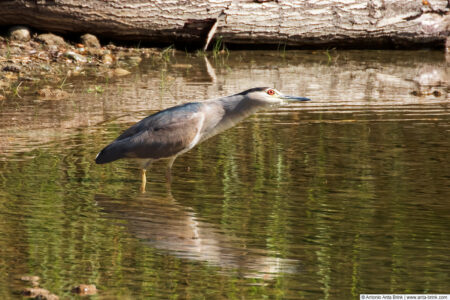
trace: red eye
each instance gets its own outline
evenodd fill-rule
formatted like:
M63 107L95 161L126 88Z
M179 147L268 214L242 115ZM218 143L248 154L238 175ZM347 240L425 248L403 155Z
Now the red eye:
M272 89L269 89L267 92L268 95L274 95L275 93L276 92Z

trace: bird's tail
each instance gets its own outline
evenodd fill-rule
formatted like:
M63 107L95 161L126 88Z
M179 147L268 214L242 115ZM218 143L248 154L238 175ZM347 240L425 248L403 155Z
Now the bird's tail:
M124 157L121 151L118 151L118 148L117 150L114 143L109 145L102 150L98 153L95 159L96 164L103 164L111 162L119 159Z

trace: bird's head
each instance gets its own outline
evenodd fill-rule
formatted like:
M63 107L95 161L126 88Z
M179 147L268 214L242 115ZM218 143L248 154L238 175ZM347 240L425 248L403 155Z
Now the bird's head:
M292 101L309 101L309 98L294 96L285 95L279 91L273 88L265 87L260 88L254 88L243 92L240 94L252 100L253 100L269 104L281 104Z

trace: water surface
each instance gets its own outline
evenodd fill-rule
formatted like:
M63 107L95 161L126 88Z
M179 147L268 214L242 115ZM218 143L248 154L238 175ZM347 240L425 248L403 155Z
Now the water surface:
M0 113L0 294L3 299L17 298L25 284L18 279L25 274L41 276L41 286L64 298L76 298L69 290L82 282L98 286L98 299L173 298L211 299L218 298L260 299L265 297L283 299L359 299L359 293L448 293L450 272L448 253L450 242L450 171L448 150L450 146L449 81L448 67L442 53L426 51L408 52L365 51L333 52L330 60L325 52L256 52L236 51L216 59L182 53L173 56L170 63L161 66L147 60L128 77L95 82L88 77L71 78L72 97L61 101L42 101L30 95L2 102ZM251 87L272 85L285 93L309 97L314 101L259 113L178 158L173 166L173 184L165 184L164 164L158 162L148 173L147 193L139 194L140 177L137 167L125 160L99 166L93 162L96 153L130 125L150 113L176 104L228 95ZM103 93L86 92L93 85L103 86Z

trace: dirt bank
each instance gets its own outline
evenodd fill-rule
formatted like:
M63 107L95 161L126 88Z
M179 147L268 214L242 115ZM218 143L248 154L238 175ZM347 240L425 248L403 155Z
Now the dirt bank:
M27 27L12 27L5 36L0 36L0 100L23 97L25 95L35 94L42 99L55 100L63 99L68 96L68 92L64 89L67 80L71 77L91 75L99 80L108 80L114 77L128 75L144 59L151 59L157 62L163 62L168 54L173 49L139 48L131 48L116 46L112 44L101 45L95 36L88 34L81 36L79 41L66 41L62 37L52 34L32 34Z

